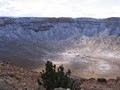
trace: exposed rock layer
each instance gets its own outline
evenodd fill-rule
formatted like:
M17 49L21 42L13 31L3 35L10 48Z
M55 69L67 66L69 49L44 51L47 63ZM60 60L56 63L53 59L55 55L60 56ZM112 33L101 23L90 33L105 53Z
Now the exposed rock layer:
M75 18L77 19L69 18L32 18L34 17L29 18L25 17L26 18L16 18L0 17L0 60L4 61L8 61L22 67L29 68L29 67L34 68L37 70L41 69L39 68L37 69L35 68L41 65L41 68L45 60L50 60L57 64L64 64L66 67L72 69L75 74L80 75L87 77L100 77L98 76L107 77L115 77L120 75L119 71L120 69L120 18L95 19L93 18Z

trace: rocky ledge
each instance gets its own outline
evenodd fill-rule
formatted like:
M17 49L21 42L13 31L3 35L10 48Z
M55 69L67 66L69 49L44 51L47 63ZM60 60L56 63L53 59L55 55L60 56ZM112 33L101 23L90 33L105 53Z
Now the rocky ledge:
M39 88L38 86L37 79L39 76L40 75L36 72L29 70L31 69L26 69L20 68L16 66L9 63L0 63L0 90L40 90L37 88Z
M29 70L31 69L26 69L20 68L10 63L2 63L4 62L0 63L0 90L46 90L43 87L38 85L37 80L39 77L39 73L34 71ZM71 78L75 80L75 83L72 85L74 85L76 89L75 90L120 90L120 77L118 77L115 79L109 79L107 80L103 78L94 79L96 78L85 79L80 77L75 76L71 76ZM59 88L54 89L57 90L64 90L66 89ZM77 88L78 86L78 89Z

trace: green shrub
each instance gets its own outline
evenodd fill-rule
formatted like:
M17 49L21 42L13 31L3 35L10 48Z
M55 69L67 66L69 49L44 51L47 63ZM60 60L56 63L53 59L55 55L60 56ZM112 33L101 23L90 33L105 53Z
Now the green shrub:
M41 82L39 78L38 81L39 85L43 85L46 89L47 90L53 90L55 88L60 88L58 87L66 88L70 88L72 84L72 82L69 76L70 76L71 72L68 68L68 71L66 72L65 73L64 69L63 65L62 65L57 68L56 69L56 65L53 65L53 63L49 61L47 61L47 63L45 65L46 67L44 71L43 69L41 73L40 71L42 81Z

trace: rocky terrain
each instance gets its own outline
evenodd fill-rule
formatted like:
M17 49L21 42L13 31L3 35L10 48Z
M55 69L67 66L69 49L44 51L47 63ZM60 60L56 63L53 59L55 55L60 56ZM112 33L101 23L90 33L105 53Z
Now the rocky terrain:
M35 72L36 71L32 71L29 69L24 69L16 66L10 63L6 63L0 62L0 90L45 90L45 88L41 86L38 85L37 80L39 77L40 76L39 73ZM93 78L87 79L75 76L71 76L71 78L75 80L75 87L81 87L81 89L75 89L78 90L120 90L120 77L118 77L115 79L110 79L101 81L97 79ZM57 90L65 90L67 89L59 88L54 89Z
M106 83L102 82L104 83L99 82L93 78L91 79L85 80L85 82L82 82L84 83L80 86L84 89L82 90L120 90L120 81L119 77L115 79L108 79Z
M26 69L20 68L16 66L9 63L0 63L0 90L39 90L38 87L39 89L38 85L37 80L39 76L40 75L36 72L31 71L30 69Z
M6 62L11 62L20 67L25 68L30 68L33 70L40 71L43 67L43 65L48 59L56 64L64 64L65 68L70 68L73 73L73 74L87 78L94 77L92 78L104 77L109 79L110 78L115 78L120 75L120 22L120 18L115 17L103 19L85 18L40 18L30 17L16 18L4 17L0 17L0 60Z

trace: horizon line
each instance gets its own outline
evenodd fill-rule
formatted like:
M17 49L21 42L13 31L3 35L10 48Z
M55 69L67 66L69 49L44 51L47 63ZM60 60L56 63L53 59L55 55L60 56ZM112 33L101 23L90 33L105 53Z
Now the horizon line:
M101 19L114 18L120 18L120 17L116 17L114 16L101 18L91 17L68 17L70 16L66 17L67 16L63 17L53 17L55 16L51 17L45 17L41 16L43 17L39 16L0 16L1 19L2 17L5 18L5 17L8 18L71 18L75 19L80 18L84 18L97 19Z

